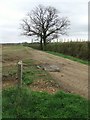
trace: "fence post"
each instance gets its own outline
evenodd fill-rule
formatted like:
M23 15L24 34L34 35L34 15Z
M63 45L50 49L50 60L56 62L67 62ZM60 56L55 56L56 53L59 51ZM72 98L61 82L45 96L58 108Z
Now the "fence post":
M18 86L20 86L21 88L22 84L22 61L19 61L18 64Z

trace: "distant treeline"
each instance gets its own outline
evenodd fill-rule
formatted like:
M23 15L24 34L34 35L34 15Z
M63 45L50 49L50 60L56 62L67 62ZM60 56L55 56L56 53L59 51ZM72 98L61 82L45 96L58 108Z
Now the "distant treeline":
M21 45L23 43L3 43L0 45L7 45L5 46L10 45Z
M69 55L75 57L80 58L84 60L90 60L90 56L89 52L90 54L89 48L90 50L90 42L74 42L70 41L72 42L65 42L51 43L47 44L46 49L46 51L51 51L61 53L67 55ZM39 43L22 43L26 46L27 46L31 47L35 49L39 49L40 51L40 47Z

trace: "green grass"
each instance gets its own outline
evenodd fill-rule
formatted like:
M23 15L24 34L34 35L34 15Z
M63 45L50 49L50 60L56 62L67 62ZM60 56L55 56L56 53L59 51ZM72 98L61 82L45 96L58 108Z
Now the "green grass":
M69 118L69 119L70 120L70 118L81 118L81 119L89 117L88 116L88 101L85 99L79 96L67 93L60 91L55 94L49 94L45 92L33 92L29 89L24 87L21 89L14 87L15 88L11 88L4 90L3 91L3 118L37 118L37 120L39 120L41 118L51 118L51 120L55 118Z
M88 65L89 64L90 66L90 61L83 60L78 58L66 55L60 53L49 51L45 51L48 53L58 56L72 60L80 63Z

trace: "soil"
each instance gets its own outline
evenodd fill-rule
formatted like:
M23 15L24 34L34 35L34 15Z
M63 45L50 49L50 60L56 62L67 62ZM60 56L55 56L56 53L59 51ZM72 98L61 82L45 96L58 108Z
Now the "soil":
M57 92L59 90L59 86L52 81L47 81L40 79L38 81L34 82L30 85L29 86L33 91L37 91L44 92L42 91L47 92L51 94Z
M31 48L27 49L29 48L26 48L27 52L32 56L30 57L34 60L37 60L37 65L40 64L52 64L58 66L59 69L60 67L60 72L49 72L50 74L60 86L61 89L62 87L62 89L71 93L79 94L80 95L86 98L88 98L88 66L74 61L72 61L68 59L60 57L53 55L37 50L35 50Z
M42 81L44 80L38 80L38 81L33 83L33 84L29 86L30 88L36 91L46 91L50 93L53 93L59 90L64 90L64 91L76 94L78 94L86 98L88 98L88 81L89 83L88 76L88 66L74 61L72 61L68 59L60 57L41 51L26 47L19 55L19 51L17 54L9 54L11 55L9 56L15 60L11 61L11 59L7 61L8 60L4 59L7 54L4 54L4 50L7 48L3 48L3 66L8 67L13 65L10 63L16 64L16 63L19 59L23 59L28 57L29 58L35 61L35 65L39 66L40 65L52 65L56 66L60 69L59 73L58 71L48 71L50 75L51 75L55 82L56 84L57 82L58 86L53 85L53 83ZM6 76L5 80L3 80L3 88L5 88L9 86L15 86L13 85L17 84L17 79L14 77L10 76ZM16 59L13 58L15 58L15 55L17 55ZM8 59L8 57L6 58ZM22 53L24 54L21 54Z
M3 75L2 78L2 88L5 89L9 87L13 87L13 86L17 85L18 80L17 80L16 76L7 75L9 76Z

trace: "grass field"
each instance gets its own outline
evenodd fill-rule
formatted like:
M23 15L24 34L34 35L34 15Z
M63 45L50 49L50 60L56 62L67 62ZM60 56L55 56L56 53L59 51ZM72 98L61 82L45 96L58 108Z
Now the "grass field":
M22 118L27 118L32 119L30 118L35 118L38 120L41 118L47 118L51 119L60 118L66 118L71 119L75 118L86 119L88 118L88 100L79 96L80 95L75 95L70 93L66 93L59 89L59 88L53 79L49 74L48 72L41 70L43 69L38 69L36 65L39 64L37 63L39 62L32 60L31 56L28 52L24 46L17 45L15 46L11 45L13 46L3 46L3 85L4 85L2 94L3 100L2 106L3 108L3 118L17 118L15 119ZM24 61L23 62L23 86L22 88L18 88L17 83L17 77L16 79L17 73L17 62L20 60ZM51 91L54 89L54 92ZM42 81L42 85L41 83Z

